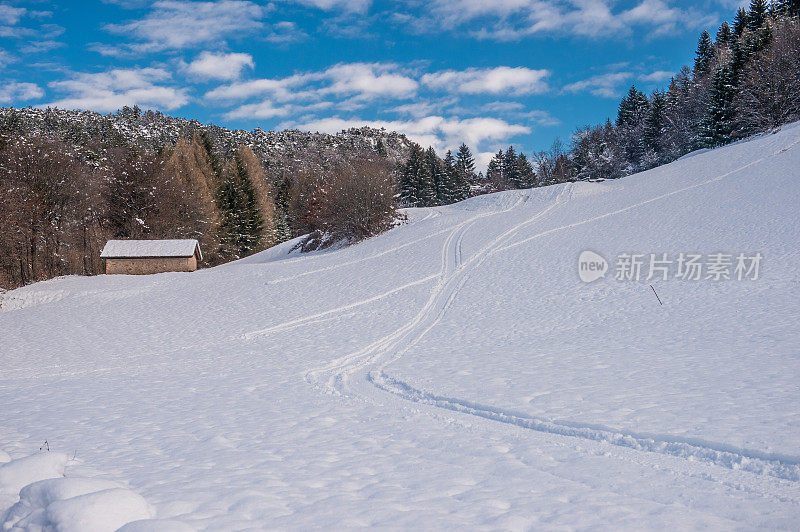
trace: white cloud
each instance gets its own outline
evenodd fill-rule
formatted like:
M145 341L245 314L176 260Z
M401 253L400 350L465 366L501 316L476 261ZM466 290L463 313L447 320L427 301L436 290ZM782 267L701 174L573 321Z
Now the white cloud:
M204 79L231 80L238 79L241 75L242 71L245 67L254 68L254 62L251 54L241 53L215 53L204 51L193 61L187 67L187 71L196 77Z
M4 68L9 64L17 61L18 59L16 57L1 49L0 50L0 71Z
M657 70L649 74L639 76L639 79L646 82L657 83L663 82L669 80L675 73L672 71Z
M189 100L186 89L163 85L158 83L170 81L170 74L161 68L136 68L132 69L115 69L98 73L79 73L69 80L50 82L49 87L68 95L46 105L67 108L89 109L99 111L114 111L124 106L140 105L140 107L170 110L178 108L186 104Z
M319 102L314 104L306 105L287 104L280 106L276 106L274 102L265 99L265 101L249 104L242 105L230 111L224 115L228 119L266 119L306 113L326 109L333 105L331 102Z
M632 72L612 72L593 76L589 78L576 82L564 86L563 90L570 93L588 92L593 95L601 97L612 98L619 96L619 85L633 77Z
M243 105L227 113L225 117L229 119L266 119L287 116L293 108L291 106L279 107L275 107L273 102L267 101Z
M576 0L568 3L554 0L434 0L426 5L427 10L415 16L402 16L398 20L407 20L416 30L434 32L464 26L474 37L498 40L517 40L526 36L556 32L593 38L628 35L634 25L650 28L650 35L664 35L682 28L696 28L713 23L715 17L698 11L695 7L682 8L672 7L662 0L644 0L627 10L613 10L615 2L608 0Z
M301 130L335 133L347 128L367 126L375 128L381 128L406 134L410 138L425 147L432 146L440 153L444 153L447 149L455 149L462 141L472 146L478 146L485 141L504 140L519 134L531 133L529 127L517 124L511 124L501 119L480 117L461 120L455 117L427 116L415 120L405 121L373 121L332 117L292 125Z
M294 0L295 3L317 8L328 11L333 10L342 10L348 12L359 13L363 13L367 11L371 5L372 1L370 0Z
M351 63L334 65L321 74L322 79L330 80L331 84L322 93L330 92L336 94L357 94L363 97L384 96L394 98L403 98L413 96L417 90L418 82L407 76L397 72L397 66L393 64L369 63Z
M229 37L241 37L263 27L261 20L269 9L246 0L222 0L214 2L198 2L182 0L163 0L153 3L153 10L142 19L123 24L111 24L106 26L107 30L113 33L132 36L144 42L137 45L131 45L133 49L145 52L187 48L208 43L217 44Z
M18 8L5 4L0 4L0 24L16 25L27 12L27 8Z
M39 86L33 83L21 82L5 82L0 85L0 104L10 103L25 102L32 99L37 99L43 97L45 93Z
M304 91L297 89L312 79L307 75L294 75L289 77L280 79L260 79L238 82L218 87L206 93L205 98L213 100L226 100L230 101L243 100L256 96L265 95L271 95L275 100L282 101L297 99Z
M421 79L422 83L435 89L472 94L479 94L483 93L496 94L504 93L523 94L539 93L546 92L549 88L545 80L551 73L547 69L535 70L524 67L513 67L501 66L493 68L470 68L462 71L448 70L423 75Z
M397 65L376 63L350 63L334 65L323 71L304 73L277 79L261 79L238 82L218 87L206 93L205 97L212 100L244 100L251 97L267 95L278 101L289 101L314 99L319 100L331 95L355 98L354 103L360 104L365 100L381 97L401 99L414 96L419 82L400 72Z

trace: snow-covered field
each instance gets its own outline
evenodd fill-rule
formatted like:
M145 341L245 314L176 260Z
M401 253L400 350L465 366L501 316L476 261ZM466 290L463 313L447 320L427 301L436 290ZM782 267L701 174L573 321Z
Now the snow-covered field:
M797 529L800 510L800 124L776 133L683 159L663 167L613 182L578 183L478 197L449 207L410 210L410 223L350 248L307 256L287 255L288 244L225 266L193 273L56 279L4 294L0 314L0 490L0 528L79 530L143 530L233 530L333 528L624 529ZM758 279L688 280L664 279L615 280L617 255L701 253L704 257L720 252L735 256L762 254ZM586 285L578 277L578 255L588 249L609 260L607 277Z

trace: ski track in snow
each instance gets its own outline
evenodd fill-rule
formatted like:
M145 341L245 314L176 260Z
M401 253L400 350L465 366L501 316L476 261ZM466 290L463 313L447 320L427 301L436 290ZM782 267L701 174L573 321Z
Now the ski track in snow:
M572 191L572 184L565 185L552 204L525 221L507 229L464 262L462 247L464 236L481 218L505 213L518 207L528 199L525 195L509 208L474 216L452 228L442 248L440 273L416 283L439 278L427 302L414 318L399 329L359 350L318 368L306 371L305 380L324 389L326 393L338 395L347 394L377 403L368 390L360 389L358 381L367 382L371 387L413 403L428 405L544 433L584 439L645 452L658 453L794 482L800 482L800 456L767 453L696 439L664 435L627 432L602 426L543 419L455 398L441 396L417 389L386 374L385 368L400 358L440 322L471 274L490 256L557 232L587 224L632 210L666 198L717 182L782 153L800 144L799 139L786 147L708 180L662 194L610 212L547 230L513 242L508 241L520 230L536 221L559 205L568 201Z

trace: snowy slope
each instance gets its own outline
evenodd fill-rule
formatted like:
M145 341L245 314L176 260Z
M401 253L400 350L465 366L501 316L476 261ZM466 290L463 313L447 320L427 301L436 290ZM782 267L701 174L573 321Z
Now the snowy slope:
M288 244L225 266L188 274L55 279L4 294L0 316L0 464L0 492L0 522L80 527L80 518L102 531L138 519L127 530L217 530L387 527L448 528L794 528L800 516L800 238L796 227L800 202L800 124L770 135L687 157L666 166L612 182L571 184L483 196L448 207L410 210L408 224L350 248L307 256L287 255ZM758 280L614 280L615 258L621 253L718 253L763 255ZM607 277L586 285L578 278L578 255L588 249L610 261ZM63 483L30 484L64 474ZM52 451L37 451L46 439Z

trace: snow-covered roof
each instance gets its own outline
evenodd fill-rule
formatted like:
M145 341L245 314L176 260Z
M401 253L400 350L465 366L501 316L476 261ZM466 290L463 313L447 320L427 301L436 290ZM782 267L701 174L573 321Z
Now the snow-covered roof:
M194 239L168 239L164 240L108 240L101 253L101 258L134 258L157 257L190 257L197 252L199 258L203 259L198 241Z

